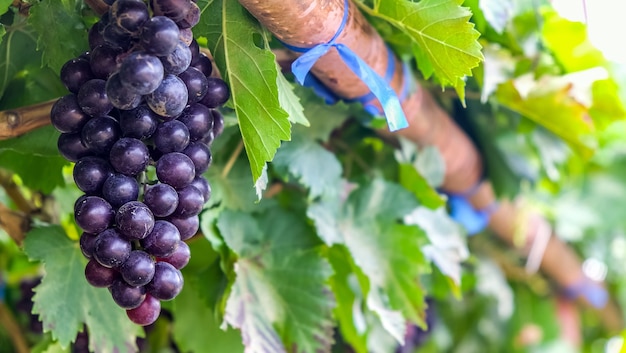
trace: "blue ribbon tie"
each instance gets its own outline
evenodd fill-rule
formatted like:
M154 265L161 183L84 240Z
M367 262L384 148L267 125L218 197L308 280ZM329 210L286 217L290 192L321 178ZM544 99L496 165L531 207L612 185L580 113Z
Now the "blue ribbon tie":
M609 296L607 292L603 287L587 278L588 277L582 277L577 281L563 289L564 295L572 300L577 298L580 296L584 297L593 307L600 309L605 307L609 299Z
M326 88L322 89L323 84L318 80L314 81L308 77L312 76L309 71L317 61L331 49L335 48L343 61L353 73L357 75L367 86L373 96L368 101L375 97L380 103L388 124L390 131L395 131L407 127L408 124L399 100L395 92L384 79L347 46L336 41L338 37L344 30L348 17L349 2L345 0L343 18L338 30L329 42L316 45L311 48L301 48L282 43L289 49L303 54L292 63L292 71L297 81L302 85L311 85L316 93L324 98L326 102L336 102L336 96ZM366 106L366 110L371 114L376 109ZM369 96L358 97L359 102Z
M481 179L477 184L464 193L448 194L448 203L450 210L450 215L453 219L464 227L469 235L474 235L480 232L486 228L490 220L492 213L498 208L498 203L494 201L493 203L482 209L476 210L469 201L469 198L473 196L478 190L483 180Z

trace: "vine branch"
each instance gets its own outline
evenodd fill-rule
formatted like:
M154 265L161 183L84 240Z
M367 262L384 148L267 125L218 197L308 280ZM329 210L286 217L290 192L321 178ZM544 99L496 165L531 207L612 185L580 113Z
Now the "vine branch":
M0 302L0 323L5 329L13 342L13 345L17 353L30 353L29 347L25 338L15 318L12 314L4 302Z
M57 99L15 109L0 111L0 140L12 138L19 136L43 126L50 124L50 111Z
M0 228L4 229L7 233L16 243L16 244L21 245L29 228L30 223L28 217L22 212L9 209L8 207L1 203L0 204Z
M243 140L240 140L237 146L230 156L221 174L222 178L226 178L234 165L238 157L242 151L243 149Z

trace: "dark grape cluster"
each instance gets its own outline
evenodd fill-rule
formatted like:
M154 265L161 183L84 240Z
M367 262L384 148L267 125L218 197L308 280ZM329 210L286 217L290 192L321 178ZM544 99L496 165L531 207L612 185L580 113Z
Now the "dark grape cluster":
M229 91L224 81L212 76L212 61L200 51L190 29L199 22L200 10L192 0L151 0L148 5L141 0L118 0L110 3L110 9L89 31L89 51L67 62L61 69L60 78L71 93L61 98L51 109L51 122L61 133L57 143L60 153L75 164L73 174L76 185L85 193L75 202L75 221L83 230L80 240L81 251L89 260L85 270L87 281L94 286L108 288L115 302L126 310L130 320L141 325L148 325L156 320L160 312L160 301L173 299L182 290L183 280L180 270L189 261L190 251L185 241L198 231L200 213L211 194L210 185L202 175L211 163L210 142L223 131L223 118L217 109L229 99Z

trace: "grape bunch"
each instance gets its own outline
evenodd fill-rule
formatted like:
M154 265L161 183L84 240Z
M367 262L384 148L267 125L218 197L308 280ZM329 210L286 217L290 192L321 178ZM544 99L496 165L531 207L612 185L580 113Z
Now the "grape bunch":
M141 325L149 325L158 318L162 300L171 300L182 290L183 280L180 269L188 263L191 251L185 242L199 230L199 214L211 195L210 185L203 176L212 161L210 142L223 131L223 117L217 109L229 99L229 90L224 81L212 75L212 61L200 51L190 29L199 22L200 10L192 0L152 0L147 4L141 0L119 0L109 3L110 8L89 31L89 51L67 62L60 71L61 80L71 93L59 99L51 109L51 122L61 134L58 140L58 149L65 158L75 163L73 173L75 184L85 193L75 203L75 221L83 230L80 240L80 249L89 261L85 269L86 280L93 286L108 288L115 302L126 310L131 321Z

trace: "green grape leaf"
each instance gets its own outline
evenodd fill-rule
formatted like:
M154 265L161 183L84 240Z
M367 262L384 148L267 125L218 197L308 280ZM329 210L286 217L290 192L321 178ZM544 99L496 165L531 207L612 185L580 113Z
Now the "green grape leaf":
M0 140L0 152L8 150L24 154L37 156L58 157L59 153L57 147L57 141L59 134L52 126L44 126L46 127L39 128L19 137L6 140Z
M135 352L137 348L135 342L137 335L140 331L139 327L131 323L124 311L115 304L107 290L91 287L84 278L84 268L87 262L79 249L78 243L70 240L58 226L36 228L29 232L24 242L24 250L30 259L44 262L45 274L41 283L35 289L33 312L39 316L43 323L44 331L50 331L52 335L63 347L67 347L86 323L89 333L89 350L100 352Z
M472 14L467 8L461 6L462 0L423 0L419 2L403 1L388 1L376 0L373 8L363 7L370 15L384 19L407 34L415 42L414 55L423 74L428 78L432 72L442 85L453 85L459 92L464 86L463 77L472 75L472 69L478 66L483 59L481 51L481 46L477 40L480 34L469 20Z
M209 46L217 64L230 88L231 94L231 104L236 112L246 152L249 160L254 183L261 175L265 163L272 160L282 140L290 140L290 125L288 113L281 107L277 83L279 74L274 55L269 48L259 48L255 43L255 36L263 36L263 30L255 19L236 1L215 0L211 3L203 17L206 17L206 22L202 25L206 32L199 32L207 37Z
M337 185L339 185L342 172L342 167L335 155L323 148L319 143L304 136L294 135L292 141L284 142L276 155L272 164L278 171L282 171L283 175L293 175L298 181L309 189L309 197L314 198L324 194L337 192Z
M412 164L402 163L399 166L399 181L405 188L413 193L424 206L434 209L445 205L445 201L436 190L432 188L426 179L421 174L420 175Z
M327 282L332 273L330 265L317 251L318 242L307 225L295 215L277 208L273 208L256 219L249 214L226 210L219 216L218 227L227 244L239 257L235 267L237 276L226 306L225 320L232 326L241 329L246 352L324 352L329 351L333 340L332 310L334 305Z
M496 32L500 34L504 32L506 26L512 18L515 13L514 10L514 4L513 0L479 0L479 7L485 19Z
M9 8L13 1L14 0L0 0L0 15L2 15L7 12L8 12ZM1 41L1 37L3 33L2 26L0 26L0 43Z
M6 28L6 32L0 45L0 74L0 97L2 96L9 83L15 76L20 71L31 64L39 64L41 59L40 53L36 51L36 35L31 26L27 24L25 18L21 16L15 16L15 23Z
M318 96L310 89L301 86L297 86L295 92L301 99L305 114L311 124L308 128L296 125L293 129L293 133L305 135L314 140L318 140L324 142L328 140L332 131L342 125L349 116L349 106L342 102L339 102L331 106L325 103L323 99Z
M294 93L294 85L286 79L284 75L277 65L277 72L278 70L277 78L278 96L281 107L289 114L289 120L294 124L299 124L309 127L310 123L305 116L303 107L298 96Z
M64 1L60 0L49 0L35 3L30 10L29 22L38 33L37 49L42 51L43 55L43 65L47 65L58 72L66 61L77 56L82 52L89 49L87 38L87 29L84 25L80 11L83 2L75 0Z
M65 184L62 172L63 167L70 163L59 155L55 156L47 156L24 153L17 152L13 150L2 150L0 153L0 164L2 167L12 171L20 176L25 186L33 190L37 190L47 194L51 193L57 186L61 186Z
M345 244L355 263L369 279L368 306L379 314L384 322L397 322L398 312L404 317L417 324L424 325L424 292L419 283L419 276L430 268L421 251L422 235L419 228L397 223L418 206L416 198L408 191L398 185L376 179L371 183L361 187L352 192L343 204L338 198L328 198L315 202L310 206L308 215L312 218L320 236L327 242ZM397 340L402 340L403 332L398 326L389 324L385 326ZM337 229L330 234L329 223Z
M215 205L219 204L222 207L237 210L251 211L259 206L254 202L257 200L254 189L250 182L251 175L245 158L239 158L228 172L227 175L224 175L224 165L214 165L208 170L207 178L211 184L212 188L212 195L208 205Z

